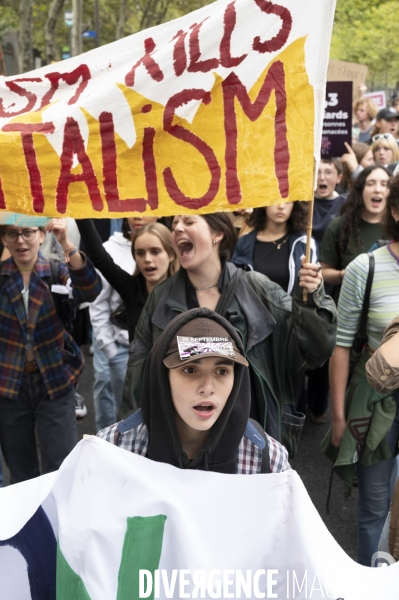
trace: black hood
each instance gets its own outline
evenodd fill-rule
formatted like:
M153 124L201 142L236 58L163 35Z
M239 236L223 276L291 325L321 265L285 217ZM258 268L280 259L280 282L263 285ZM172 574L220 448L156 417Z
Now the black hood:
M170 390L168 370L162 362L172 340L180 328L190 320L202 317L213 319L225 328L244 356L244 351L240 338L235 329L220 315L206 308L196 308L182 313L169 323L148 356L145 367L142 385L141 406L143 417L149 432L148 458L160 462L164 462L180 468L188 468L226 473L236 473L237 463L237 450L246 429L250 410L250 382L248 368L236 363L234 365L234 385L226 404L220 416L211 429L207 440L194 459L190 461L184 451L178 434Z

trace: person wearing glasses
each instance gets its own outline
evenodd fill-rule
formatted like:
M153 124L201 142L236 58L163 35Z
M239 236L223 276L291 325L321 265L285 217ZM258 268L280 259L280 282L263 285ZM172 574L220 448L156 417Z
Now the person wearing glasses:
M74 384L83 367L83 358L77 345L64 326L73 317L78 303L93 301L101 291L101 282L93 266L68 239L65 219L52 219L45 229L54 233L65 254L65 262L58 264L58 277L55 281L50 263L44 259L39 250L47 231L42 227L5 225L0 227L0 239L12 256L0 264L0 320L0 365L0 443L2 452L10 471L11 483L21 482L58 469L64 459L76 444L76 424L74 394ZM35 429L39 440L41 460L41 472L36 448Z

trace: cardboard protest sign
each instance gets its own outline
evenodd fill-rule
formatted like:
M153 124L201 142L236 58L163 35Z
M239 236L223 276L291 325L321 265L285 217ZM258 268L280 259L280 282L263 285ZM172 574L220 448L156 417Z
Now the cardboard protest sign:
M135 212L160 216L192 211L202 213L265 205L282 200L310 200L313 195L313 162L319 155L325 81L335 1L271 2L264 0L220 0L186 16L59 63L21 75L0 79L0 209L34 215L85 217L117 217Z
M2 597L14 600L127 600L142 598L301 598L347 600L397 600L398 563L383 569L373 569L356 564L348 557L329 533L312 503L297 473L293 471L268 475L228 475L211 472L183 470L133 454L97 438L90 437L77 445L58 472L0 490L0 582Z

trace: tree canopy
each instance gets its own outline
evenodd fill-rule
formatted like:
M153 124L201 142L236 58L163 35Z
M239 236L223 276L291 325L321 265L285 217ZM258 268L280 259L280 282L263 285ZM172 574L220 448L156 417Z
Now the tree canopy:
M399 47L396 42L399 18L399 3L395 0L381 0L377 3L373 0L337 0L331 48L331 58L364 64L369 67L369 80L385 87L395 87L399 77ZM115 40L190 12L212 0L98 0L100 16L100 39L102 45ZM20 18L20 7L24 4L33 6L32 18L33 46L45 57L45 36L46 22L52 0L2 0L0 7L0 39L9 30L19 28ZM64 21L64 11L71 11L71 0L57 0L61 7L55 26L55 45L54 60L61 59L63 47L70 46L69 28ZM84 0L82 22L87 29L94 29L95 0ZM95 40L89 39L83 41L83 50L89 50L95 46Z
M395 0L381 0L377 3L373 0L338 0L335 17L330 56L334 59L343 60L367 65L369 69L369 80L385 87L396 87L396 83L399 79L399 48L397 42L399 15L399 3Z

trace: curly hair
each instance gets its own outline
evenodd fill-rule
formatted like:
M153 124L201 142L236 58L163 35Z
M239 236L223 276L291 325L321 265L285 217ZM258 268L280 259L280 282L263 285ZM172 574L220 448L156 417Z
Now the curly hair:
M299 232L305 231L307 226L308 202L296 201L291 214L287 222L287 229L289 234ZM266 228L267 220L266 207L256 208L254 210L246 219L247 224L252 227L257 231L261 231Z
M377 115L378 111L378 108L374 101L370 98L365 97L367 98L362 98L355 103L353 108L353 112L356 112L357 110L360 106L364 106L367 112L368 116L370 120L374 119Z
M356 179L346 201L341 208L341 215L345 215L345 221L339 241L340 252L344 252L349 242L351 235L355 234L356 246L361 248L360 232L362 213L364 208L363 193L368 176L376 169L382 169L389 177L388 186L391 180L391 174L386 168L380 165L372 165L362 170Z
M396 175L392 181L391 181L389 194L387 200L387 209L381 223L384 229L387 238L397 242L399 241L399 225L392 215L392 210L395 210L399 215L399 175Z

